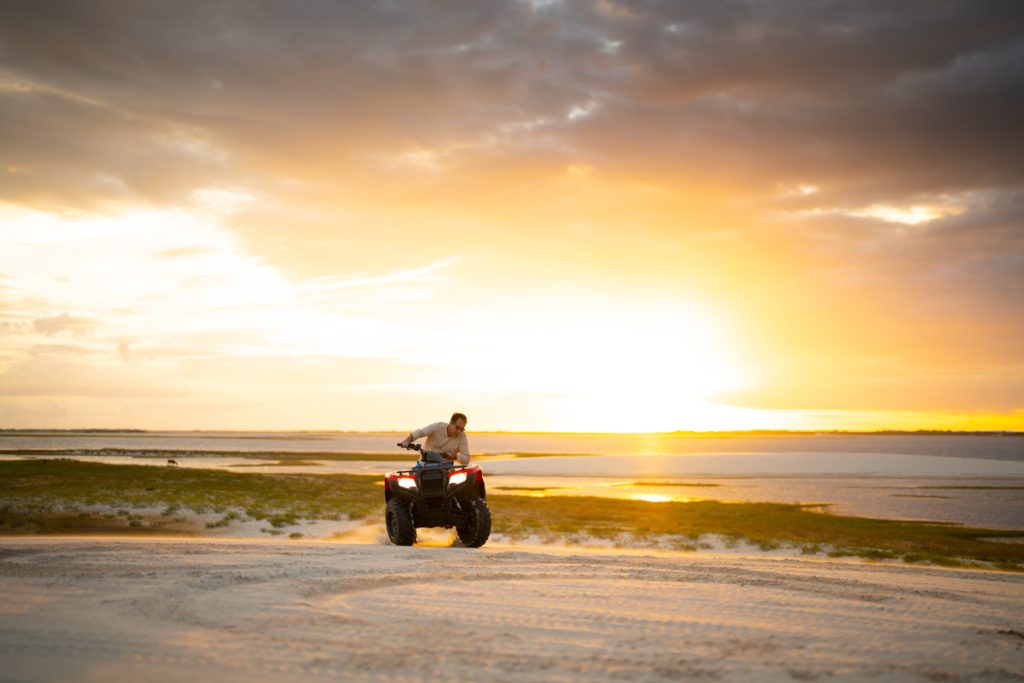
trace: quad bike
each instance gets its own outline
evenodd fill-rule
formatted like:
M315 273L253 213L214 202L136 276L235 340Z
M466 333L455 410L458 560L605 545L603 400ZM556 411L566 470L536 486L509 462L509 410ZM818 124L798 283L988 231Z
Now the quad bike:
M423 450L419 444L398 446L419 452L420 456L416 466L412 469L387 472L384 482L386 507L385 519L389 539L392 544L409 546L416 542L416 528L433 527L454 528L464 547L481 547L488 539L491 528L491 519L486 500L486 490L480 465L464 466L445 460L443 453Z

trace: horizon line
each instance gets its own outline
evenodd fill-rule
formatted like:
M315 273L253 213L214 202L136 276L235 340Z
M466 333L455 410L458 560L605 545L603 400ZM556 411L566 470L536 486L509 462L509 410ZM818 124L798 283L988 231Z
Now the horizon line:
M969 435L1024 436L1024 430L891 429L863 430L841 429L769 429L730 430L683 430L639 432L625 431L563 431L486 429L467 432L471 434L497 434L571 436L691 436L695 437L732 436L763 436L866 435ZM105 434L217 433L304 434L399 434L408 433L407 429L293 429L289 430L219 429L155 429L133 428L60 428L0 427L0 434L19 433L82 433Z

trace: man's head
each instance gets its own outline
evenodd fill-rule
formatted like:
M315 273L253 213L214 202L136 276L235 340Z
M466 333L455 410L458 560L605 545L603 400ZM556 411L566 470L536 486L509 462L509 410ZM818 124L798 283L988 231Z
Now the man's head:
M467 416L457 412L452 415L447 430L450 437L464 432L467 422Z

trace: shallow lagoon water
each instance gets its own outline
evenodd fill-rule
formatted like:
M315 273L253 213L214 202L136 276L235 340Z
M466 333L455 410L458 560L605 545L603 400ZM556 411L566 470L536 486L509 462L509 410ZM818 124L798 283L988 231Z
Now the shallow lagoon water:
M470 432L470 444L474 453L534 453L559 454L650 455L733 453L874 453L939 456L1024 461L1024 436L916 435L846 435L840 434L759 436L697 436L681 434L550 434ZM20 432L0 432L0 451L27 449L89 449L112 448L146 451L165 450L201 452L245 451L394 453L396 442L405 436L405 432L159 432Z

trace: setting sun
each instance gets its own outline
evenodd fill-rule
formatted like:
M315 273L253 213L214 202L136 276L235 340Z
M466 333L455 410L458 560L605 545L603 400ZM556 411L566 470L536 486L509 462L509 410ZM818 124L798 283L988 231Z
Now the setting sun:
M769 429L1024 429L1019 262L1016 121L995 98L976 95L1013 74L999 43L961 36L915 58L894 48L866 71L849 55L874 53L846 23L809 23L808 55L794 57L786 23L753 10L720 26L696 9L556 2L514 2L431 18L429 32L391 31L424 20L414 8L349 6L272 20L256 11L231 20L237 43L218 33L223 17L206 7L189 26L139 10L138 32L101 12L80 19L106 39L89 41L73 21L55 22L39 40L14 16L1 31L11 46L0 62L0 99L6 143L0 163L0 426L280 429L392 429L440 409L466 409L475 429L610 432Z

